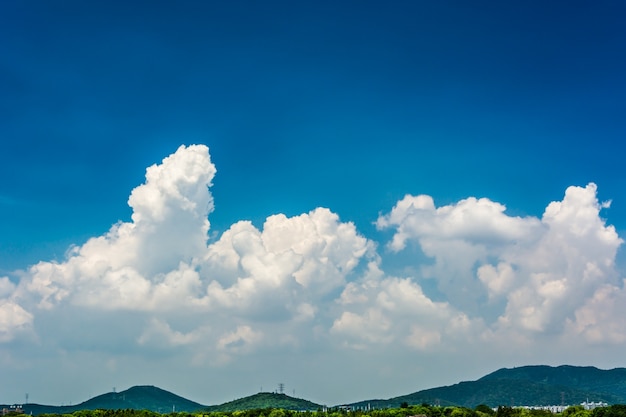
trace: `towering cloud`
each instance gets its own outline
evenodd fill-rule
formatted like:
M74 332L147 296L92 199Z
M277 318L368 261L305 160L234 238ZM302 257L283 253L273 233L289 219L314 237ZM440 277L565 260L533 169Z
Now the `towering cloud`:
M549 203L541 219L513 217L506 215L504 206L486 199L469 198L452 205L436 208L429 196L407 196L397 204L389 214L378 218L378 228L392 228L396 231L389 246L394 252L404 249L408 240L415 240L426 255L434 259L434 264L422 267L422 277L436 279L439 288L453 305L479 314L481 303L486 297L491 304L503 299L505 306L494 325L499 330L542 332L562 332L566 324L584 316L577 309L586 304L585 317L603 314L601 309L591 312L588 303L607 289L603 286L619 284L614 262L617 249L622 243L613 226L607 225L600 215L600 210L611 205L597 201L595 183L583 187L569 187L562 201Z
M212 278L208 293L218 305L237 310L249 308L255 298L264 304L277 303L276 308L289 308L294 312L299 311L311 315L315 310L310 303L320 301L324 296L345 285L347 276L373 247L369 241L358 234L353 224L340 222L338 216L327 209L319 208L309 213L291 218L281 215L270 216L264 224L263 231L258 230L248 222L239 222L226 231L219 241L209 247L204 263L207 275Z
M121 356L159 361L159 366L201 368L237 364L234 359L258 355L260 368L278 350L304 355L322 351L340 356L353 351L383 355L395 372L405 372L400 355L456 355L460 346L487 360L513 350L501 348L501 341L514 341L540 356L544 348L557 343L574 358L579 352L571 340L608 348L625 344L626 290L614 263L622 238L599 215L610 204L598 202L595 184L568 188L562 201L550 202L541 218L509 216L504 205L485 198L469 198L437 208L431 196L406 196L375 222L379 229L392 229L394 236L383 250L328 208L315 208L298 216L270 215L260 229L248 221L238 221L214 241L208 242L209 217L214 207L210 189L216 171L205 145L182 147L159 163L146 169L146 182L133 190L128 201L133 211L131 221L114 224L107 233L70 249L62 262L40 262L12 278L0 277L0 348L27 341L30 354L17 349L0 350L0 359L10 366L36 366L34 361L78 352L112 370ZM407 273L397 277L385 271L386 254L416 250L421 252L405 265ZM136 364L129 360L129 373Z
M39 308L48 309L61 302L95 308L112 309L122 308L143 310L157 308L155 304L165 292L173 295L198 290L195 274L190 268L191 261L205 251L209 224L207 216L213 209L213 201L208 189L216 171L210 160L207 146L182 146L173 154L163 160L162 164L149 167L146 173L146 183L133 190L128 203L133 208L132 223L116 223L107 234L90 239L83 246L71 248L66 261L62 263L42 262L30 268L27 279L21 284L21 294L35 297Z
M157 165L147 168L145 183L132 190L128 203L133 210L131 222L118 222L105 235L89 239L84 245L71 248L64 262L40 262L26 271L17 289L6 277L0 283L5 299L1 307L3 340L11 340L19 329L33 325L41 335L49 331L38 323L37 317L45 313L47 322L57 316L71 326L89 320L102 324L98 316L134 313L134 319L123 324L133 330L118 332L122 338L131 334L140 335L120 342L146 348L154 347L160 349L195 345L226 358L228 348L235 353L247 353L251 348L241 349L241 343L257 345L264 340L263 332L280 322L285 326L307 326L329 318L324 305L337 296L364 257L374 257L374 244L359 234L353 224L341 222L336 214L323 208L290 218L280 214L268 217L261 231L245 220L234 224L214 243L208 245L209 215L214 208L210 188L216 170L210 159L207 147L198 145L180 148ZM66 317L66 309L81 309L84 314ZM58 343L67 344L66 338ZM45 337L55 337L55 332Z

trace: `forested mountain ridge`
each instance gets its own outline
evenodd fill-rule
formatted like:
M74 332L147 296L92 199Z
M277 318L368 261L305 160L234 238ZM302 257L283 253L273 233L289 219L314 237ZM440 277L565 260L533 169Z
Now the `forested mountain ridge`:
M604 402L611 404L626 404L626 368L603 370L593 367L580 367L566 365L555 367L541 365L512 368L502 368L475 381L467 381L452 385L424 390L386 400L370 400L358 402L355 406L397 407L404 402L411 404L419 404L423 403L445 405L454 405L472 408L480 404L485 404L491 407L523 405L568 405L579 404L585 401Z
M189 412L197 410L205 406L154 386L134 386L126 390L118 393L112 392L95 397L80 405L88 406L82 408L95 409L122 409L126 408L135 409L143 409L158 412L187 411Z
M66 414L81 410L110 409L124 409L147 410L162 413L177 411L183 411L192 412L203 408L207 406L192 401L157 387L151 386L134 386L124 391L118 392L111 392L99 395L81 403L74 405L56 406L35 404L33 403L23 404L22 408L25 414L31 414L35 415L47 413L54 414ZM9 407L0 405L0 407Z
M604 370L589 366L584 367L576 366L564 365L556 367L551 367L543 365L536 366L527 366L516 368L504 368L480 378L480 380L529 380L537 382L541 382L550 385L561 385L584 390L611 394L626 400L626 368L617 368Z
M226 412L240 410L245 410L269 408L292 410L298 411L307 410L312 411L321 408L322 406L307 400L291 397L285 394L263 392L222 404L205 408L208 411L219 411Z
M611 404L626 404L626 368L603 370L592 367L563 366L559 367L541 366L528 366L498 370L475 381L467 381L452 385L428 389L389 399L372 399L349 404L355 407L383 408L398 407L405 403L409 405L425 404L447 406L459 406L473 408L483 403L491 407L526 405L575 405L585 401L604 402ZM82 410L107 409L111 410L128 409L153 411L157 413L207 411L228 411L273 408L280 408L288 410L316 410L322 406L309 401L275 393L260 393L219 405L209 406L200 404L153 386L135 386L125 391L102 394L79 404L66 406L54 406L25 403L22 410L27 414L67 414ZM0 405L0 408L9 408L9 405Z

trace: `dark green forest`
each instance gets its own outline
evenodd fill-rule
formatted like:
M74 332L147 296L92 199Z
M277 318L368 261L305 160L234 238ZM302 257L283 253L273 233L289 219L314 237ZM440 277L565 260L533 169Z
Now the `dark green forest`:
M125 409L121 410L106 410L102 409L77 411L69 414L41 414L40 417L550 417L554 415L550 411L508 407L500 407L495 410L485 405L480 405L474 408L456 407L449 406L443 407L424 404L420 405L409 405L405 403L398 408L367 410L349 410L338 407L325 410L309 411L297 411L278 408L263 408L233 411L211 411L167 413L165 414L144 410ZM582 406L571 406L557 416L564 417L626 417L626 405L614 405L586 411ZM16 417L24 414L8 413Z

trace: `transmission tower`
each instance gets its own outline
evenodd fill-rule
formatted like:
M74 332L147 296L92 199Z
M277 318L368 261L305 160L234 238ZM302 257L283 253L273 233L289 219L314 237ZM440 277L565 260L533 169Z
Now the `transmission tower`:
M284 392L284 383L279 383L278 386L278 392L281 394L285 393Z

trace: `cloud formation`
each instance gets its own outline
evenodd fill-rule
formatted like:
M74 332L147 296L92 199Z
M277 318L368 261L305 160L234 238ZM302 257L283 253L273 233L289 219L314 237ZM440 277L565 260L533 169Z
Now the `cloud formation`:
M422 266L422 277L436 280L439 288L453 305L476 312L486 303L505 302L505 307L492 327L499 331L510 330L524 332L562 332L566 323L575 322L578 310L597 295L597 291L607 291L605 285L613 285L613 291L618 291L619 275L615 268L615 258L618 248L623 242L614 229L600 217L600 210L610 206L610 202L600 203L597 198L596 185L591 183L584 187L569 186L562 201L549 203L541 219L508 216L503 205L484 199L468 198L457 203L436 208L430 196L406 196L386 215L378 217L377 226L382 229L391 227L396 232L388 247L395 252L405 248L407 241L415 241L426 255L434 260L433 264Z
M120 353L145 357L173 357L190 367L226 367L239 357L271 355L276 349L303 356L312 351L404 352L408 354L458 355L460 345L489 360L492 349L504 340L537 345L566 340L583 340L591 345L624 347L626 330L624 281L615 267L616 253L623 241L599 214L611 204L598 202L596 185L568 187L562 200L549 203L542 218L509 216L504 205L485 198L472 197L438 208L430 195L406 196L376 221L377 228L393 230L392 241L380 247L327 208L318 208L291 218L279 213L268 217L260 230L247 220L235 223L213 242L208 239L209 217L214 208L210 190L216 171L205 145L181 146L176 152L146 170L146 182L133 190L128 201L133 210L131 222L117 222L107 233L71 248L63 262L40 262L19 274L19 283L0 277L0 342L5 354L18 359L22 353L9 347L24 340L34 341L40 355L55 355L49 352L97 352L110 359ZM397 277L384 271L385 253L419 250L425 261L409 267L416 273ZM67 329L80 329L79 337Z
M315 320L323 303L340 291L363 257L373 256L374 244L359 234L353 224L341 222L336 214L322 207L290 219L281 214L268 217L261 231L245 220L234 224L215 242L208 244L209 215L213 208L213 200L209 189L216 171L205 146L181 146L175 153L147 169L146 182L132 191L128 204L133 208L132 222L118 222L104 235L90 239L84 245L71 248L64 262L40 262L25 272L17 289L6 277L0 283L0 289L6 298L2 305L2 328L4 341L13 338L18 329L31 325L35 316L43 314L54 317L55 311L67 308L102 312L133 311L145 317L143 328L137 328L136 344L145 347L154 342L161 348L194 345L213 346L213 350L222 355L228 350L238 353L251 351L240 346L258 343L262 339L264 323L282 322L308 326ZM196 327L186 332L177 330L169 321L182 322L181 316L187 321L182 327Z

